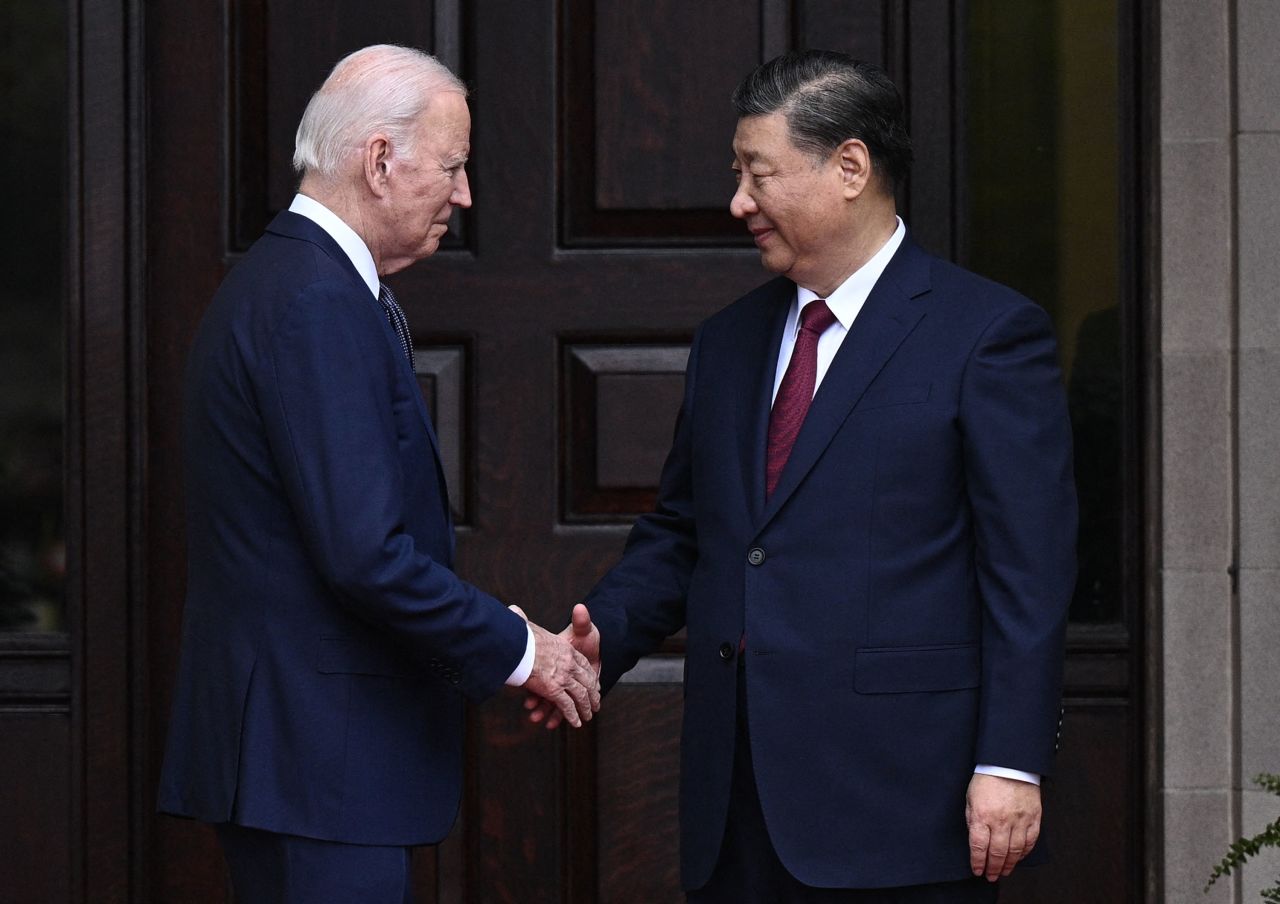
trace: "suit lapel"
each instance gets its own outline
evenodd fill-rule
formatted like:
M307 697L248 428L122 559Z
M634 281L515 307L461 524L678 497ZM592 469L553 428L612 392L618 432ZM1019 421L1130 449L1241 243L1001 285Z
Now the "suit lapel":
M353 292L373 306L382 322L386 338L403 376L408 380L411 395L425 427L433 455L444 502L445 515L452 525L439 444L430 415L418 387L417 376L412 369L395 332L380 301L372 296L367 284L341 246L320 226L305 216L287 210L279 213L267 227L267 231L286 237L310 242L318 247L344 271L354 283Z
M929 292L929 258L907 237L876 284L841 345L819 387L773 494L765 505L758 530L770 521L816 463L867 388L923 316L926 308L919 297ZM770 401L766 396L763 407L766 426ZM759 469L763 475L764 446L762 441Z
M762 313L752 319L757 327L742 343L742 354L736 358L744 364L743 372L736 377L736 383L744 389L737 395L739 408L733 433L739 438L739 459L742 468L743 486L749 513L753 522L760 518L765 502L765 460L769 414L778 353L791 303L794 298L795 284L785 278L768 285Z

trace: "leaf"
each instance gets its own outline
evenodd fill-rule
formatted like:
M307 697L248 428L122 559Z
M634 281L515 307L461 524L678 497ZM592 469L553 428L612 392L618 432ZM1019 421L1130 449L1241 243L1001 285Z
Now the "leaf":
M1238 839L1230 844L1227 855L1214 867L1207 883L1203 892L1208 893L1212 885L1220 878L1229 875L1266 847L1280 848L1280 818L1265 827L1262 832L1250 838ZM1269 792L1280 796L1280 774L1262 773L1254 778L1254 783ZM1269 904L1280 904L1280 881L1276 886L1262 891L1260 896Z

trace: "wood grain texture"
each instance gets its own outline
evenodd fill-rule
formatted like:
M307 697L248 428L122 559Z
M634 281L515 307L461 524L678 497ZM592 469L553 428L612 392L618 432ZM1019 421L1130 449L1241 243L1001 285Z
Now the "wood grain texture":
M679 873L678 820L679 747L682 706L682 687L678 684L618 685L610 694L598 727L598 782L596 790L599 856L597 898L600 904L682 901Z
M630 210L670 211L725 208L733 189L729 147L736 119L728 100L741 75L759 62L761 29L759 0L726 0L713 4L692 4L679 0L653 0L643 3L594 2L594 10L594 40L592 50L595 126L594 157L594 204L599 211ZM714 42L690 42L680 38L688 33L717 34Z

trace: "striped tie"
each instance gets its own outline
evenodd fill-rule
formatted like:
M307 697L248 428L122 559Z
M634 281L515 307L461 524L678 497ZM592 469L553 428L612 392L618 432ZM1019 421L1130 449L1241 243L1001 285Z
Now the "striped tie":
M412 342L407 319L390 289L385 285L381 285L379 299L387 313L388 318L400 341L402 347L410 363L412 369L416 372L416 366Z

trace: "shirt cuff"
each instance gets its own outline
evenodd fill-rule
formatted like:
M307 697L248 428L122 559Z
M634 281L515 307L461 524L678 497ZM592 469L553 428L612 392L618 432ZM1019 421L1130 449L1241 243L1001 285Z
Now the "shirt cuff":
M534 660L535 648L534 634L530 625L526 624L527 636L527 645L523 656L520 662L505 682L507 686L519 687L525 684L531 674Z
M975 774L981 774L997 776L1027 782L1039 786L1041 782L1041 775L988 764L978 764L974 770Z

